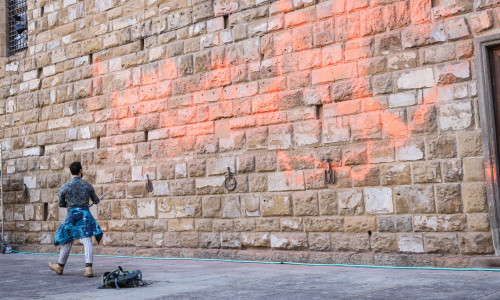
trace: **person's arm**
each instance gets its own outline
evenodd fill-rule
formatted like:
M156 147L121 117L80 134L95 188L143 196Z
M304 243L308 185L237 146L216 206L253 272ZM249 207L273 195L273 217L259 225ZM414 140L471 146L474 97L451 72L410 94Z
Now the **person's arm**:
M64 185L60 190L59 195L58 206L61 207L67 207L67 203L65 199L65 192Z
M94 204L98 204L100 201L98 196L97 196L95 191L92 185L90 183L89 186L89 195L91 199Z

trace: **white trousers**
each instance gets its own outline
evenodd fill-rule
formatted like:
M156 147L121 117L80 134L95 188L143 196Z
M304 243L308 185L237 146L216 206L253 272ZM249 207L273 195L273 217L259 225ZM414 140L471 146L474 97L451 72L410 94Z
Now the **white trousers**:
M84 246L85 258L85 262L88 263L92 263L93 261L93 247L92 238L90 237L86 237L81 239L82 242ZM65 265L69 256L71 248L73 244L73 241L70 242L62 245L61 248L59 259L58 263L64 265Z

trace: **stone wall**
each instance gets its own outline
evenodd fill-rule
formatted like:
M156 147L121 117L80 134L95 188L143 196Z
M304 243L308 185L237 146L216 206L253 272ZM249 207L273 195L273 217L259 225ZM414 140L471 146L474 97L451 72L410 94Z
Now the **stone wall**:
M68 164L78 159L83 163L85 178L94 185L98 194L108 192L106 199L91 209L105 232L103 245L124 247L209 248L420 253L484 254L493 252L486 202L474 59L473 37L499 31L500 7L499 1L477 0L409 0L285 0L273 1L251 0L163 0L29 1L29 50L2 60L0 72L0 137L4 155L6 230L12 231L11 242L49 245L66 209L57 208L58 188L70 178ZM223 186L228 167L236 173L237 189L230 192ZM324 175L331 165L335 183L326 183ZM148 177L155 187L151 193L145 189ZM29 190L29 199L23 198L23 183Z

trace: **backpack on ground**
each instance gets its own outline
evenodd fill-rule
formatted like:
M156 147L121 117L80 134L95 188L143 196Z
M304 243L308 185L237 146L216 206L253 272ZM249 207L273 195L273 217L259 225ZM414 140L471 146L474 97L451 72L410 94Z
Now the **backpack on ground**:
M112 287L116 287L118 290L121 287L134 287L143 286L148 284L142 280L142 272L139 270L130 270L124 271L120 265L117 269L111 272L105 272L101 277L101 284L102 284L101 288Z

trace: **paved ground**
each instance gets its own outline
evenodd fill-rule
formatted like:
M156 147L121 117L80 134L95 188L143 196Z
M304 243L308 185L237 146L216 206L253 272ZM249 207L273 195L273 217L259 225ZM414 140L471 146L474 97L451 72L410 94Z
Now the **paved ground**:
M119 290L111 289L98 289L99 278L83 278L84 257L70 257L63 276L59 276L51 272L46 265L49 260L56 261L56 256L17 254L0 254L0 299L244 299L422 299L500 299L500 272L479 272L416 270L407 270L281 265L250 264L219 262L181 261L166 261L96 257L94 263L94 274L99 275L120 265L128 269L142 269L145 279L153 284L145 287Z

